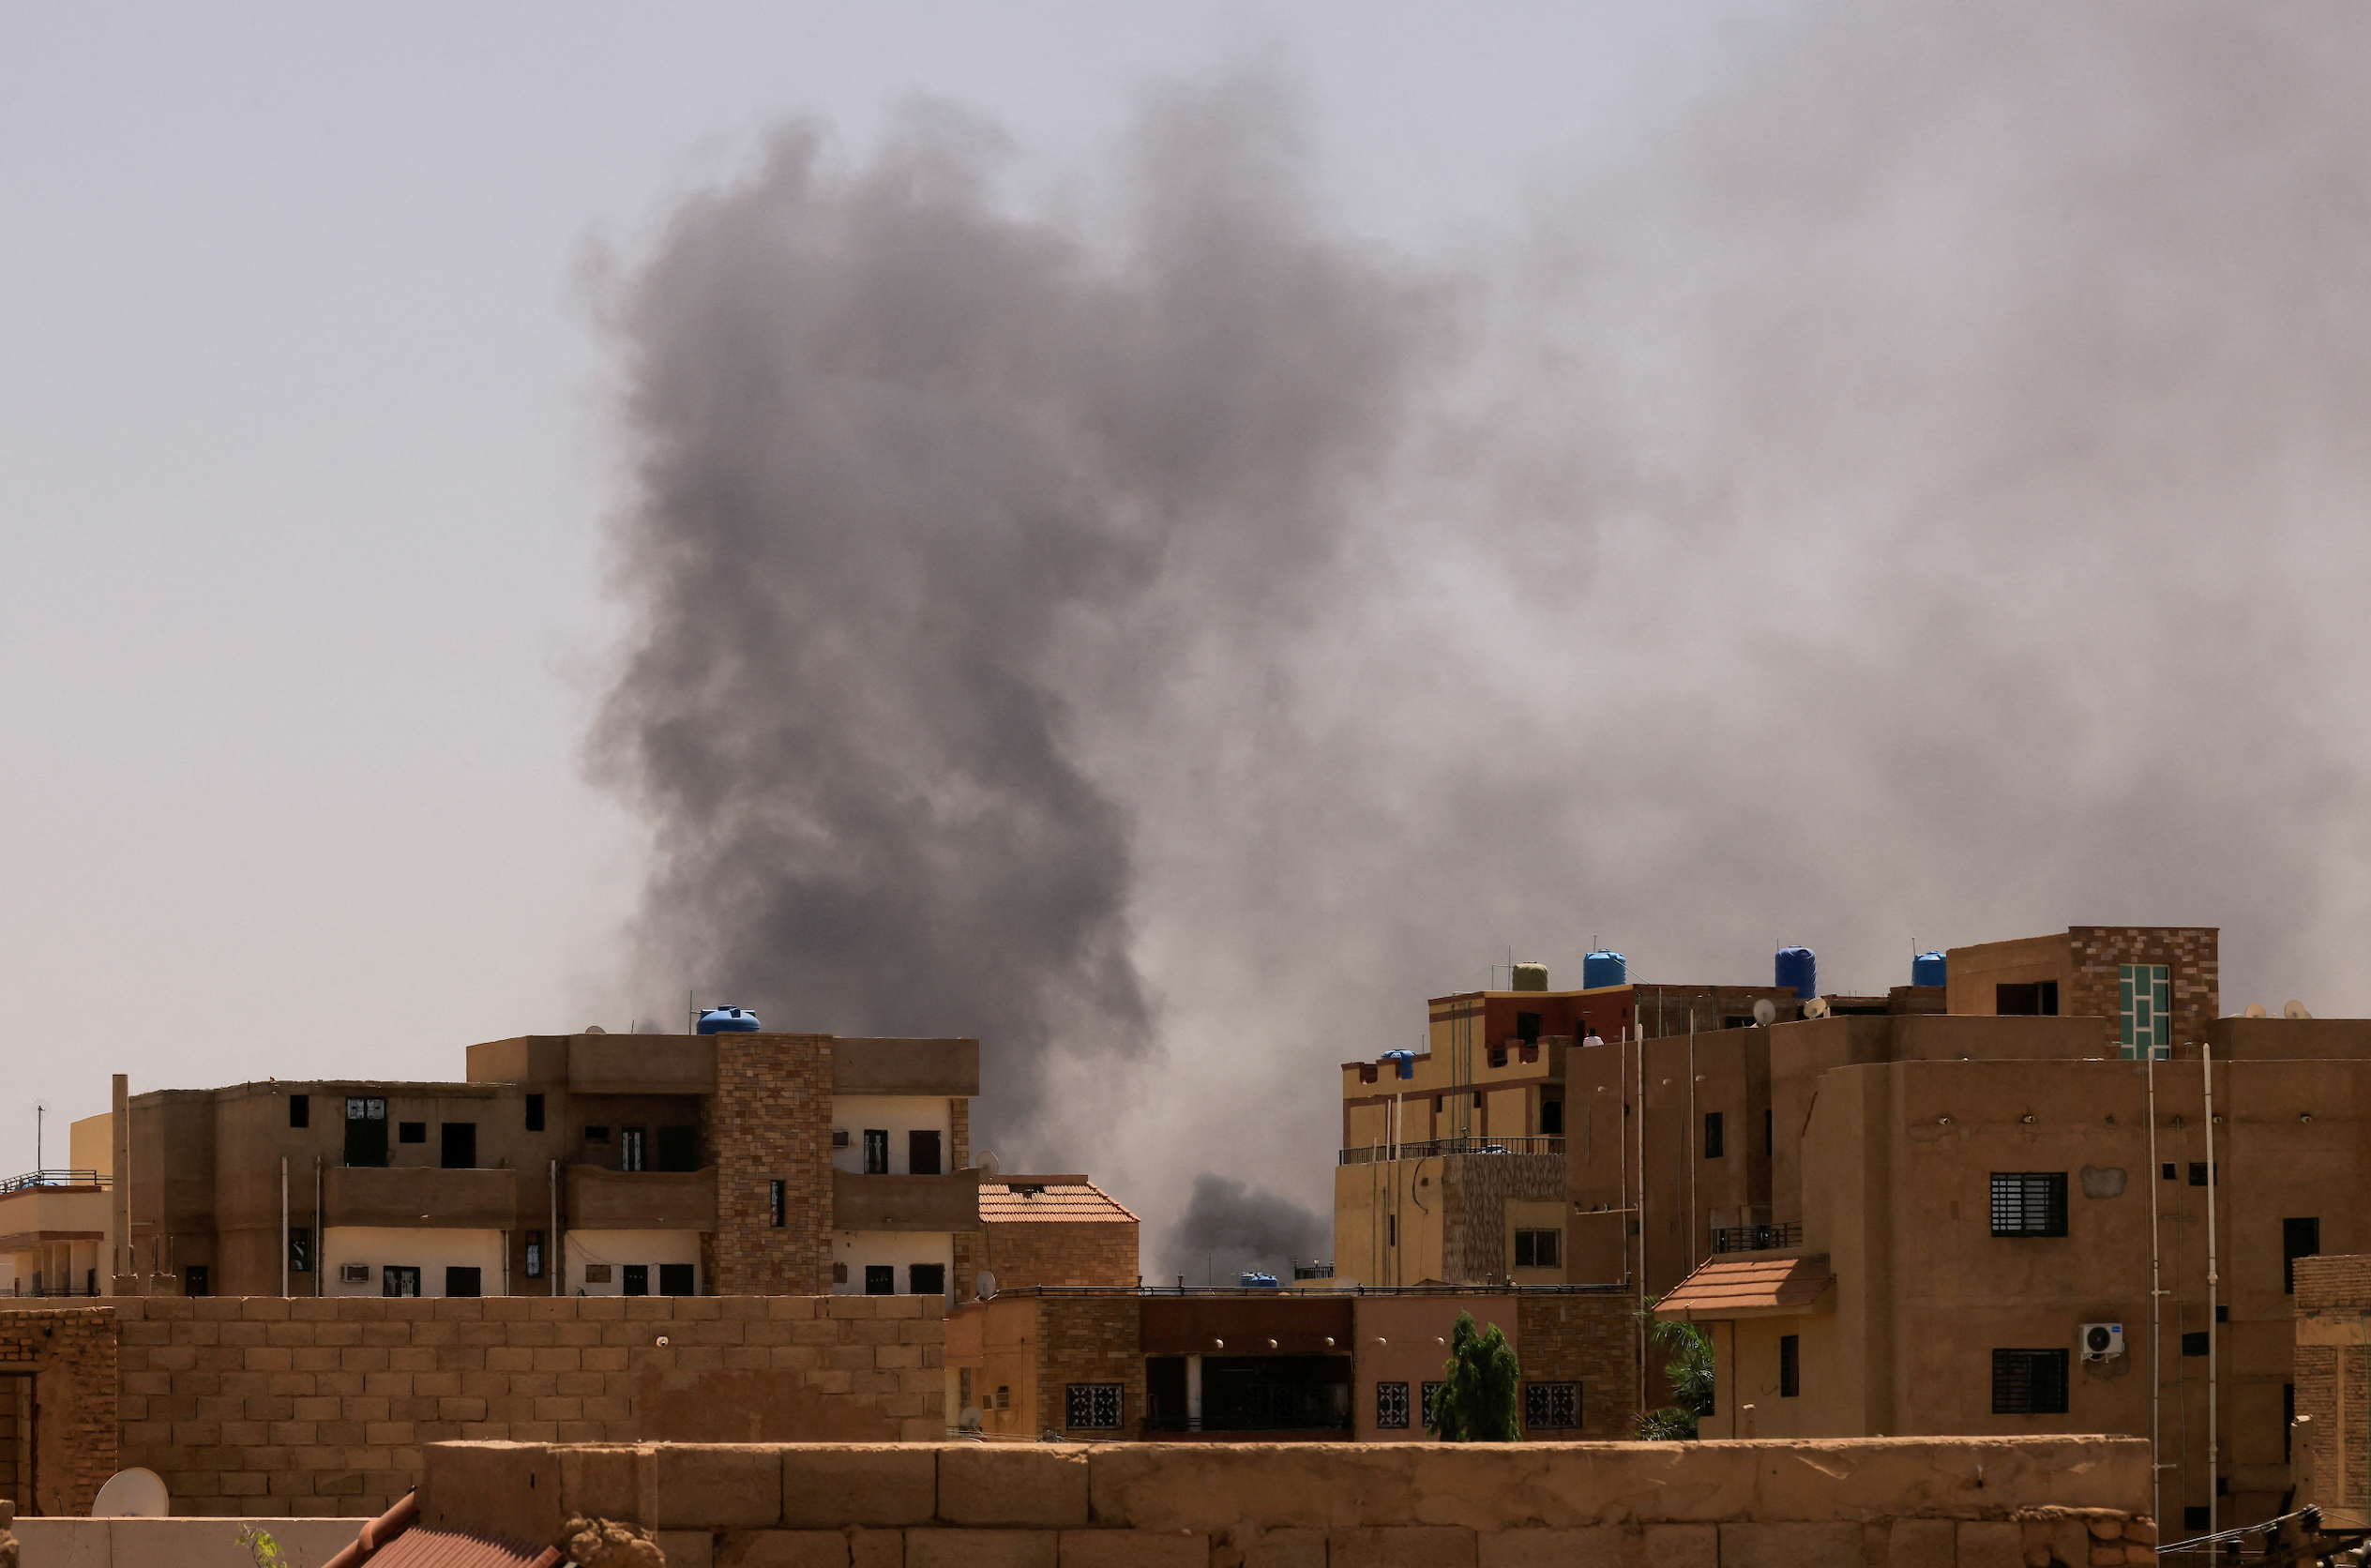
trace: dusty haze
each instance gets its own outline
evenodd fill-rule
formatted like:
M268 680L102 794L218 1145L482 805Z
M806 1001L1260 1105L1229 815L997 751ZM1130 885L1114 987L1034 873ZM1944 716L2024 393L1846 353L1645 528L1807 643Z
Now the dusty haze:
M1015 1168L1092 1168L1148 1219L1147 1273L1200 1275L1216 1246L1297 1247L1328 1199L1338 1063L1416 1041L1426 995L1479 985L1510 947L1568 984L1593 937L1626 949L1642 978L1759 980L1778 941L1809 942L1834 987L1897 984L1912 949L2106 920L2222 925L2228 1007L2300 994L2322 1013L2371 1010L2359 965L2363 500L2371 472L2371 22L2338 8L2266 12L2155 5L1973 7L1949 18L1815 5L1740 34L1626 143L1539 178L1530 208L1435 255L1387 254L1330 224L1295 93L1258 71L1150 91L1131 136L1053 212L1010 195L1027 158L957 109L923 106L881 147L845 149L814 125L785 128L739 182L692 198L610 294L638 480L617 525L617 582L642 622L593 747L597 767L649 816L657 853L634 950L642 1010L666 1013L686 984L797 1029L978 1034L987 1054L981 1137Z

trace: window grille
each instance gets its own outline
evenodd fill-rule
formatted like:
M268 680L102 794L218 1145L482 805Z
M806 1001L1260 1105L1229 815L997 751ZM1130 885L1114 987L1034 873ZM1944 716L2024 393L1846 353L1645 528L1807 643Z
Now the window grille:
M2043 1236L2062 1237L2067 1234L2066 1174L2062 1172L1993 1172L1991 1176L1991 1227L1994 1237Z
M1376 1383L1377 1408L1376 1425L1382 1429L1405 1429L1409 1427L1410 1407L1410 1386L1405 1380Z
M1122 1425L1122 1385L1114 1383L1073 1383L1065 1386L1065 1427L1071 1429L1117 1430Z
M1572 1382L1535 1382L1525 1385L1525 1424L1528 1428L1542 1430L1569 1429L1580 1426L1581 1397L1579 1384Z
M1993 1351L1993 1414L2062 1414L2067 1412L2069 1352L2064 1349L1997 1349Z

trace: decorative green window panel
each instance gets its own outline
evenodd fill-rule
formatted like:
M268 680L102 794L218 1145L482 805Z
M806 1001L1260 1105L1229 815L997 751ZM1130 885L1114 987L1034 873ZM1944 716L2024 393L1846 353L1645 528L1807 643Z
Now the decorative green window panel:
M2170 979L2167 966L2125 964L2120 967L2121 1054L2126 1060L2170 1059Z

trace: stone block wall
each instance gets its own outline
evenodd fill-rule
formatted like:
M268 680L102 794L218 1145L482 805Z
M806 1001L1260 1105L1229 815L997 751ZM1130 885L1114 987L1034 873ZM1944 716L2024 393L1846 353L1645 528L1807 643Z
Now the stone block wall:
M117 1470L118 1352L116 1314L108 1306L8 1306L0 1309L0 1392L11 1440L0 1447L0 1491L24 1515L86 1515L100 1485ZM23 1496L29 1459L33 1496ZM26 1446L23 1427L29 1419L33 1441Z
M2371 1255L2335 1255L2298 1259L2294 1264L2295 1313L2292 1380L2298 1425L2291 1429L2292 1476L2298 1489L2298 1504L2360 1511L2367 1505L2366 1468L2371 1462L2371 1357L2366 1357L2361 1315L2371 1310Z
M555 1542L570 1515L625 1520L655 1535L672 1568L2075 1568L2154 1561L2147 1443L2137 1439L1894 1439L1700 1444L1008 1444L596 1447L444 1443L430 1449L420 1507L424 1523Z
M762 1033L717 1033L717 1090L710 1098L707 1135L717 1170L717 1229L702 1240L710 1288L720 1296L807 1296L827 1294L831 1289L833 1192L830 1149L833 1042L830 1036ZM784 1225L773 1226L770 1183L786 1183Z
M977 1255L976 1233L958 1231L952 1239L952 1288L957 1304L972 1301L975 1296L974 1281L978 1269L984 1266ZM950 1169L958 1171L973 1168L969 1118L970 1098L958 1096L950 1098L951 1149Z
M1565 1194L1566 1158L1560 1154L1452 1155L1442 1160L1443 1277L1456 1282L1503 1281L1509 1273L1505 1206L1508 1199L1562 1200Z
M309 1298L126 1298L85 1313L121 1333L108 1425L87 1440L101 1478L118 1464L157 1470L183 1514L375 1515L417 1483L427 1445L446 1440L777 1441L934 1440L944 1436L944 1321L917 1297ZM0 1322L0 1343L22 1333Z
M1614 1439L1628 1437L1641 1406L1636 1345L1639 1333L1628 1296L1610 1292L1577 1293L1525 1292L1517 1297L1517 1321L1522 1375L1526 1382L1577 1382L1580 1384L1582 1427L1571 1437ZM1658 1378L1654 1392L1659 1398L1664 1391Z
M1140 1301L1130 1295L1118 1297L1040 1297L1036 1303L1039 1341L1035 1364L1035 1409L1041 1428L1065 1429L1067 1387L1074 1383L1116 1383L1122 1386L1123 1427L1111 1437L1133 1436L1146 1411L1145 1359L1140 1349Z

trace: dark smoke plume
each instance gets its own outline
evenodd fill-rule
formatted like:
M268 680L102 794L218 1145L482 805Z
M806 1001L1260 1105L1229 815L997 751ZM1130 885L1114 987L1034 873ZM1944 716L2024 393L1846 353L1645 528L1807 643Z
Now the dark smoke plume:
M1244 1272L1262 1272L1289 1280L1291 1262L1332 1258L1332 1219L1270 1192L1251 1189L1242 1181L1207 1172L1195 1179L1186 1209L1167 1234L1150 1281L1158 1285L1183 1274L1187 1285L1234 1285Z

